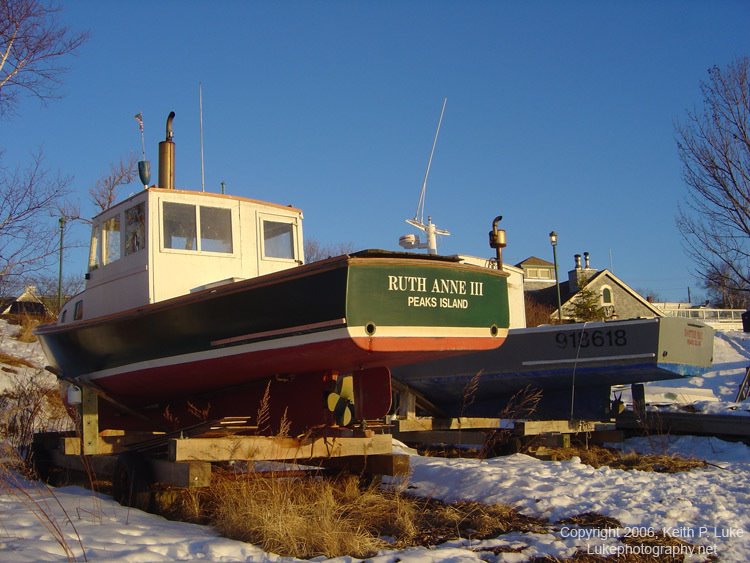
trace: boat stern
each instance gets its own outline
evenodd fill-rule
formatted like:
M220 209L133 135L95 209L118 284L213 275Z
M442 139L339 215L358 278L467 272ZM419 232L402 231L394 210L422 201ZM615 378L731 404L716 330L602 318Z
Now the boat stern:
M360 348L375 352L449 352L453 353L494 349L502 344L508 334L509 318L507 274L498 270L462 264L446 259L425 259L409 256L398 255L393 257L352 257L349 266L346 303L347 327L351 338Z

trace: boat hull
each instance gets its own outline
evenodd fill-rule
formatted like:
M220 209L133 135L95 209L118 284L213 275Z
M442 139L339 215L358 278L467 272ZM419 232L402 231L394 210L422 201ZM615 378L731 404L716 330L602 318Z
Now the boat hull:
M521 418L544 419L602 419L610 417L610 386L695 376L703 374L712 362L714 330L702 323L679 318L654 318L552 326L510 330L506 342L500 349L394 368L393 378L418 392L447 416L505 417L522 402L523 394L542 393L539 402L531 412L512 413Z
M322 416L305 414L318 404L311 397L331 385L332 375L353 373L372 374L380 369L436 357L500 347L508 332L507 280L502 272L462 265L445 259L429 259L419 256L370 251L331 259L257 278L233 283L97 319L74 323L43 326L36 330L54 370L67 381L93 385L113 401L155 419L163 418L164 409L186 409L187 402L210 401L211 417L252 415L268 381L298 381L279 390L278 405L293 406L301 427L320 422ZM380 383L370 395L387 395L388 400L368 400L382 407L362 411L383 416L390 402L390 380ZM125 428L130 423L120 410L116 423Z

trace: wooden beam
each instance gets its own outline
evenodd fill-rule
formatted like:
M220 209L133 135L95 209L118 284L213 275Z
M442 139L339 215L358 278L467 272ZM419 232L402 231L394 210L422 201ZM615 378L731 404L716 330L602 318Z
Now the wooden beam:
M367 456L354 456L331 458L319 461L321 466L330 469L345 469L351 473L371 475L405 476L409 474L410 465L408 455L400 454L378 454Z
M194 461L190 462L175 462L164 460L151 460L151 466L154 478L154 482L186 488L191 488L204 487L209 485L211 480L211 463L207 462Z
M408 443L427 444L437 445L442 444L446 445L483 446L489 431L473 430L429 430L427 431L413 431L393 434L395 437Z
M97 444L95 450L97 454L112 454L119 453L126 450L129 446L135 444L156 438L163 437L163 433L141 432L126 432L118 430L106 430L99 433ZM61 451L69 455L81 455L81 450L82 438L75 436L62 436L58 446Z
M551 421L516 421L512 430L515 435L527 436L554 433L566 434L596 431L601 423L589 421L549 420Z
M495 418L483 418L471 417L449 418L420 417L415 419L399 420L394 423L399 432L427 431L438 430L457 430L478 429L495 430L500 429L501 419Z
M419 407L436 416L447 417L446 413L439 407L433 403L423 395L414 389L403 383L397 380L392 378L391 383L394 390L401 396L406 396L407 403L414 403L414 408ZM409 406L407 405L406 412L403 414L408 417Z
M681 412L668 412L646 411L644 418L638 419L631 410L622 413L616 418L617 429L648 431L659 434L689 434L739 437L745 439L750 437L750 424L745 423L745 417L730 415L721 415Z
M355 438L337 437L302 439L282 437L244 436L233 436L221 438L205 438L173 439L169 441L169 459L173 461L184 461L197 460L206 461L261 460L293 461L332 457L370 455L391 453L392 445L392 436L385 434L377 434L370 437L361 437Z
M98 421L98 395L88 387L85 386L81 388L82 398L81 437L83 453L87 455L91 455L99 453L97 450L99 440Z

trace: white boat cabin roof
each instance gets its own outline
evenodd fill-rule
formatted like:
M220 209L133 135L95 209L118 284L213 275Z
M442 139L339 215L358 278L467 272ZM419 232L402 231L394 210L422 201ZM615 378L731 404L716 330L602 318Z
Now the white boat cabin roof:
M251 278L297 266L304 261L302 226L302 211L296 208L229 195L150 187L94 217L85 290L65 304L58 320L62 323L93 318L187 294L214 285Z

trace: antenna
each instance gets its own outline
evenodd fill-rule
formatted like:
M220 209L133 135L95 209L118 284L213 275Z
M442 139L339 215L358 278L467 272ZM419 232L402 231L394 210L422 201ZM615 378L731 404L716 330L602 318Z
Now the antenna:
M424 216L427 182L444 114L447 102L447 96L443 101L442 107L427 166L421 189L420 195L414 218L405 220L407 223L424 232L427 238L426 242L422 243L417 235L410 234L400 237L399 245L406 249L427 249L429 254L437 254L437 235L449 236L450 232L443 229L438 229L433 223L429 215L427 224L424 223Z
M205 191L205 184L204 161L204 155L203 132L203 115L202 92L202 84L203 83L199 82L199 104L200 146L201 168L201 191Z
M425 201L427 182L440 130L447 102L447 98L444 98L440 115L429 158L424 179L422 184L420 196L416 212L415 211L414 221L418 221L419 223L424 224L424 211Z

